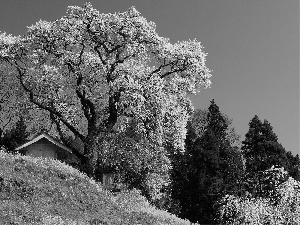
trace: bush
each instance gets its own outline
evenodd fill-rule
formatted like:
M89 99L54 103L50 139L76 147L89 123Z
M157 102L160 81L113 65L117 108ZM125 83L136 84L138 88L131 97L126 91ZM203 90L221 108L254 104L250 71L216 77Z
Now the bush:
M275 188L270 197L259 197L253 198L252 196L246 197L238 197L230 195L223 197L219 204L220 204L219 217L219 222L223 224L300 224L300 182L296 181L290 177L283 183L278 182L287 174L281 167L280 169L272 167L271 169L266 171L267 178L270 182L271 173L273 172L273 181L271 182Z

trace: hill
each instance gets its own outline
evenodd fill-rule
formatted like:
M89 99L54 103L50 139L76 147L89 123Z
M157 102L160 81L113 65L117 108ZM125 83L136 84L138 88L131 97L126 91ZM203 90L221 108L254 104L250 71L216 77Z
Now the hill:
M155 224L190 225L189 221L180 219L173 215L161 210L156 209L148 203L144 197L139 194L139 191L135 190L123 192L115 195L110 192L103 189L101 185L72 167L54 159L32 158L28 156L12 155L4 152L0 152L0 224L9 224L36 225L49 224L61 225L110 224L130 225L137 224Z

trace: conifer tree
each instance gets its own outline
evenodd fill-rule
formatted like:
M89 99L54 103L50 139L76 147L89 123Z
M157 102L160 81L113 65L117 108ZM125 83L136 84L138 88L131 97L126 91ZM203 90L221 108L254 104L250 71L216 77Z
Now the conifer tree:
M300 181L300 162L299 155L293 156L293 155L290 151L288 152L287 153L287 157L289 162L287 171L288 171L290 176L294 178L295 180Z
M208 113L207 117L208 123L207 129L211 129L216 137L216 143L218 143L218 155L219 159L218 168L219 170L218 175L223 181L221 193L224 194L237 194L239 190L238 188L238 184L240 180L243 173L243 165L241 152L239 150L236 146L231 145L230 137L228 136L229 126L229 122L227 117L221 113L219 108L213 99L208 109Z
M207 119L208 123L208 128L211 129L214 134L218 140L219 147L225 147L225 145L228 145L228 141L226 139L226 131L228 128L228 126L224 117L221 113L218 106L216 104L213 98L208 109Z
M180 217L188 219L193 222L198 222L206 224L214 223L216 209L215 204L223 194L237 192L237 180L240 175L238 171L242 172L243 168L242 159L237 149L231 146L227 136L228 132L228 123L213 99L208 109L205 113L196 113L189 122L187 128L187 134L185 144L186 150L182 157L177 157L177 162L173 163L176 176L181 178L177 179L173 187L173 196L179 199L181 210ZM195 130L200 128L202 131ZM194 118L199 116L203 118Z
M273 166L285 168L288 172L291 177L293 172L296 177L297 172L292 165L293 157L288 154L282 145L278 143L278 139L277 135L273 132L273 128L270 123L266 119L262 123L256 114L249 124L249 131L245 136L245 140L241 143L243 144L242 149L243 154L246 160L246 173L244 179L244 188L254 197L264 197L262 193L265 192L261 189L266 185L260 174L269 169Z
M272 165L281 166L287 169L288 165L288 161L285 150L282 146L278 141L277 135L273 132L273 128L267 120L262 123L256 114L249 124L249 130L245 137L246 137L242 147L243 153L246 160L246 171L250 173L255 173L259 171L263 171L267 169L271 168Z
M15 125L12 129L5 132L4 133L2 140L2 144L7 151L12 152L13 152L15 148L21 145L27 141L29 136L29 134L27 131L27 127L24 119L22 115L21 115Z

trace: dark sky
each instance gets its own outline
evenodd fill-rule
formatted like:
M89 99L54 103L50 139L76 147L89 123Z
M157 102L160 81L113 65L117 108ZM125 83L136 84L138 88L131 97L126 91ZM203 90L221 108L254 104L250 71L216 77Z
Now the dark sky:
M299 6L299 0L162 0L120 0L91 0L93 7L104 13L111 13L125 10L134 5L148 21L152 21L156 23L158 35L171 38L171 43L183 40L196 39L202 43L208 55L207 60L208 67L212 70L212 86L192 98L195 108L207 109L213 97L221 111L233 119L233 124L243 139L245 134L248 130L248 122L256 115L262 120L266 119L270 122L279 138L279 142L289 151L300 155L299 140ZM0 2L0 30L15 35L25 34L26 28L41 19L51 21L64 16L68 5L84 6L85 1L53 0L13 0L5 1Z

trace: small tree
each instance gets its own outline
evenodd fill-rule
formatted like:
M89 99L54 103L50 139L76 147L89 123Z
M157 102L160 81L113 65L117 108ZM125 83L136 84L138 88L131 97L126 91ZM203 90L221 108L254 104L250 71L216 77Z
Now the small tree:
M11 130L8 130L4 132L2 139L2 144L6 150L10 152L14 152L15 148L23 144L28 141L29 133L28 133L26 124L24 120L23 116L20 116L19 120Z
M287 172L283 168L273 167L261 173L261 177L262 185L264 188L265 193L264 197L259 196L255 197L251 196L245 197L240 197L229 195L226 196L220 200L219 217L218 222L224 224L299 224L300 220L300 183L289 177Z

